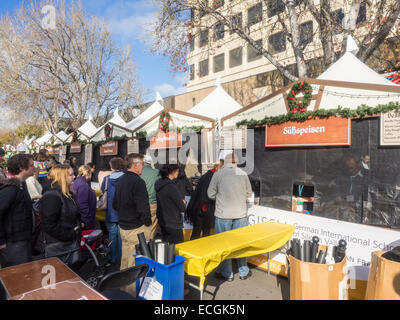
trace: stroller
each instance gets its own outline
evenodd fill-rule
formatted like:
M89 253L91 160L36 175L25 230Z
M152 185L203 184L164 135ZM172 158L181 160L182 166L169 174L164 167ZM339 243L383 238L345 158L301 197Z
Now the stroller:
M86 282L92 287L96 288L100 281L107 273L108 257L112 242L107 239L104 239L102 230L83 230L81 236L80 250L81 256L78 266L74 266L73 270Z

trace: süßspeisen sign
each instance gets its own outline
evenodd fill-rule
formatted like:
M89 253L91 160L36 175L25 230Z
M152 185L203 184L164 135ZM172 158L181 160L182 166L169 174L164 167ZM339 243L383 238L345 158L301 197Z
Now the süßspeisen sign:
M267 125L266 130L265 147L293 147L316 146L347 146L351 145L351 119L336 117L331 117L322 119L318 118L304 121L305 122L293 122L291 121L276 125Z

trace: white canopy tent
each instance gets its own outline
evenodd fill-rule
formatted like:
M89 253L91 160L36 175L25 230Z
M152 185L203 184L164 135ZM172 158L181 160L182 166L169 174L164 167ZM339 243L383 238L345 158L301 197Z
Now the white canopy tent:
M89 140L97 133L98 129L93 123L93 118L90 114L89 116L89 119L79 128L77 130L78 135L77 138L81 138L80 137L82 134L86 140Z
M360 106L364 104L373 107L391 102L400 102L400 86L393 83L377 73L359 60L352 52L356 52L354 40L352 38L348 43L347 51L343 56L316 79L301 79L298 81L306 81L311 84L313 91L313 99L307 109L309 111L314 111L320 109L335 109L339 107L347 108L355 110ZM287 103L287 93L291 90L293 83L278 91L224 118L223 123L224 126L232 126L243 120L263 120L266 116L271 117L285 114L289 111ZM298 97L302 96L300 93Z
M215 82L216 89L213 91L205 98L195 106L187 112L215 119L220 119L234 112L243 108L243 106L241 105L222 88L221 84L221 80L220 75Z
M35 143L39 146L43 146L48 143L50 143L52 138L54 137L52 133L48 132L47 131L44 135L36 140L35 139Z
M97 129L96 133L92 136L91 140L96 141L106 140L104 129L109 124L112 128L112 136L114 137L121 136L125 135L130 136L131 134L130 130L126 130L127 124L119 114L119 110L117 107L115 110L112 118L99 128Z
M133 132L137 131L138 128L151 119L161 112L164 109L163 104L163 100L158 92L156 94L156 101L149 107L144 111L137 117L128 123L126 126L127 129Z
M63 144L64 143L68 140L71 135L71 134L69 135L63 131L58 132L55 136L55 143L59 143Z

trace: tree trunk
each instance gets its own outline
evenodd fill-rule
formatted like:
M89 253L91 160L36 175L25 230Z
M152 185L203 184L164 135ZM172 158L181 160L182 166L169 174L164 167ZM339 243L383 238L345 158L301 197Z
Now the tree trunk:
M307 77L308 71L306 63L304 58L303 51L300 47L300 35L299 28L298 19L296 11L294 4L294 0L287 0L286 3L288 9L289 15L289 20L291 28L292 42L292 46L294 53L297 65L298 74L300 78Z

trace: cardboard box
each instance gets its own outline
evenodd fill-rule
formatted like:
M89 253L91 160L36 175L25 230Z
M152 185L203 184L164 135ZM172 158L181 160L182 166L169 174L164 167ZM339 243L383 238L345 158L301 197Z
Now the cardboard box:
M348 281L347 274L346 257L340 262L332 265L306 262L297 259L290 255L288 256L289 268L290 296L290 300L348 300Z
M400 263L386 259L381 257L384 251L376 251L372 253L372 256L366 292L365 300L400 300Z

